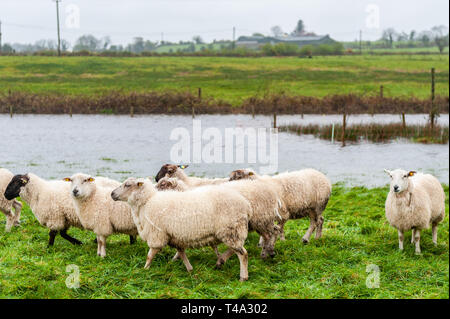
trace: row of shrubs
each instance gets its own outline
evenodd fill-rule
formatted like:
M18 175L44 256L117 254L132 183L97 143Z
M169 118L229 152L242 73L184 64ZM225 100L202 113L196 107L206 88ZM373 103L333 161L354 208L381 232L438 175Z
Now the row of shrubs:
M338 124L333 127L332 125L288 125L279 127L279 131L283 132L287 132L299 135L313 135L322 139L331 140L334 135L335 141L342 141L343 137L346 141L357 142L361 140L375 142L388 142L394 139L401 138L409 139L414 142L423 143L447 144L449 140L449 127L436 125L432 127L428 124L404 125L401 123L388 123L386 124L374 123L368 124L355 124L346 126L343 136L343 128L342 124Z
M39 114L67 114L71 112L81 114L98 114L102 113L121 114L127 114L131 111L135 114L191 114L193 109L196 114L270 114L274 113L281 114L340 114L344 112L348 114L429 113L431 109L431 99L407 98L382 98L378 96L362 96L353 94L333 95L322 97L296 96L290 96L282 94L274 94L261 97L253 97L245 99L240 105L234 106L225 101L211 98L201 98L189 92L178 92L174 91L160 92L135 92L127 93L112 91L102 95L90 96L81 95L74 96L54 94L38 94L22 92L13 92L0 94L0 113L9 113L11 106L14 113ZM438 113L449 113L449 97L436 96L434 107Z
M361 54L356 50L345 50L341 43L336 42L332 44L311 45L307 45L300 47L294 44L285 43L271 44L266 44L261 47L261 50L254 50L243 47L237 47L233 49L212 50L208 49L194 52L167 52L161 53L153 51L146 51L139 53L135 53L127 51L104 51L96 52L83 50L74 52L65 51L60 54L63 56L89 56L112 57L143 57L150 56L155 57L176 56L205 57L253 57L276 56L293 56L306 57L319 56L342 55L354 55ZM0 53L0 56L25 56L29 55L40 56L57 56L58 52L54 50L41 51L26 53ZM436 52L412 52L408 53L402 52L389 52L385 51L381 52L374 51L370 51L363 54L378 55L403 55L426 54L439 54Z

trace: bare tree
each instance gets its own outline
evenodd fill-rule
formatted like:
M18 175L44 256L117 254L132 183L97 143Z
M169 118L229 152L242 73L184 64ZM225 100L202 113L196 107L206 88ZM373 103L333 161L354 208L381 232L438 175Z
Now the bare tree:
M433 35L433 40L434 42L438 48L440 53L442 54L445 48L445 47L449 45L448 28L443 25L439 25L441 26L436 26L431 29L431 31ZM447 33L447 35L444 34Z
M193 37L192 40L197 44L203 44L204 42L202 38L200 37L202 36L197 35Z
M383 30L382 37L382 38L387 44L391 49L393 47L394 37L395 37L397 33L394 28L390 28Z
M281 27L277 25L271 28L271 32L275 37L279 37L283 35L284 33Z

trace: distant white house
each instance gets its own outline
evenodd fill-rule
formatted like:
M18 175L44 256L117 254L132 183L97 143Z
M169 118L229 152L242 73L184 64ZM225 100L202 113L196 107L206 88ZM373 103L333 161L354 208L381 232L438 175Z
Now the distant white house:
M328 35L313 35L295 36L287 35L275 37L268 37L256 35L257 36L243 36L239 37L236 43L237 47L244 47L252 49L257 49L262 46L268 43L272 44L283 43L288 43L295 44L301 47L305 45L310 45L331 44L337 42Z

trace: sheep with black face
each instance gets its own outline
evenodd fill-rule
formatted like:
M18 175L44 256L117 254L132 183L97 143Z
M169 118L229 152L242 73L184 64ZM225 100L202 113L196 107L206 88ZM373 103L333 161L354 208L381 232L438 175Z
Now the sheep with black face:
M12 178L5 191L4 196L8 201L20 196L23 201L29 205L33 213L38 220L40 224L50 229L48 246L53 246L55 238L58 233L65 239L74 244L80 245L81 242L67 234L67 230L71 227L83 228L76 212L70 194L70 186L62 181L48 181L43 179L32 173L21 175L16 175Z

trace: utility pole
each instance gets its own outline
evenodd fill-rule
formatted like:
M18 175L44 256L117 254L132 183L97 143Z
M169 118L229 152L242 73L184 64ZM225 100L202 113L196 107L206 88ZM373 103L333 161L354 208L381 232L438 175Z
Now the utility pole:
M360 30L359 39L359 47L360 53L362 56L362 30Z
M54 0L56 3L56 7L57 23L57 27L58 45L58 56L61 56L61 48L60 33L60 29L59 12L59 2L63 0Z
M1 24L1 20L0 22L0 54L2 51L2 39Z
M232 46L234 50L235 47L235 41L236 31L236 27L233 27L233 37L232 44L233 42Z

